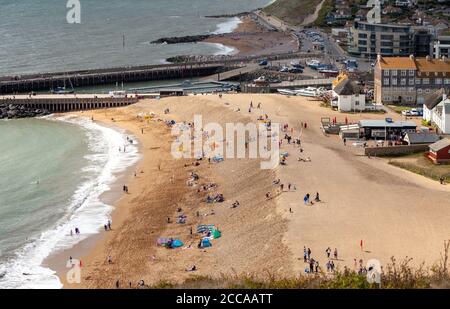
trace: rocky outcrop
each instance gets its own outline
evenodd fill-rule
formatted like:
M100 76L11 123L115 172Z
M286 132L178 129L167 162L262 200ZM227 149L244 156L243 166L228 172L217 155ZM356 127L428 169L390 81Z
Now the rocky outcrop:
M189 43L194 43L206 40L215 35L206 34L204 35L194 35L190 36L174 37L161 38L157 40L150 42L152 44L168 44Z
M44 116L50 114L48 110L41 109L37 109L29 108L24 105L8 104L4 103L0 103L0 119L7 119L28 118L40 116Z

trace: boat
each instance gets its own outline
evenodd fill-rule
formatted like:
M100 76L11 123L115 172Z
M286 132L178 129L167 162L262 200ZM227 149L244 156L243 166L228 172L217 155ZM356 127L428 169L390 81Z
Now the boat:
M64 86L62 87L58 87L51 89L51 93L54 94L73 94L74 92L73 84L72 83L69 77L70 88L66 88L66 79L64 79Z
M313 59L311 60L307 60L306 63L308 67L315 69L317 69L321 63L319 60Z
M51 90L52 95L53 94L72 94L74 93L74 89L73 88L69 89L68 89L65 87L57 87Z
M260 76L259 78L255 79L254 78L254 83L257 84L267 84L268 82L265 77L266 76Z
M109 91L109 95L113 98L126 98L127 96L127 92L123 90L116 90L112 91Z
M323 95L326 91L324 88L306 87L308 88L296 89L295 91L297 96L315 97Z
M297 94L296 90L284 89L277 89L277 92L283 95L285 95L296 96Z

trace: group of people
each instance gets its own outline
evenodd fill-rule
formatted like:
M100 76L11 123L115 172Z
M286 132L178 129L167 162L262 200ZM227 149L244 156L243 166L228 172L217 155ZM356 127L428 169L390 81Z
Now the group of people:
M76 235L79 235L80 233L80 231L78 227L74 227L76 228L74 230ZM74 231L70 230L70 236L73 236L73 232Z
M304 252L303 257L304 263L308 263L308 268L304 269L306 273L318 273L320 269L320 266L319 261L311 257L312 252L311 249L304 246ZM328 259L326 266L327 272L334 272L335 268L335 265L333 260L331 260L331 254L332 250L329 246L325 251L326 255ZM335 248L333 254L335 260L339 259L338 258L338 253L337 248Z
M105 225L104 223L104 229L105 231L112 230L111 226L111 222L109 219L108 221Z
M321 202L319 192L316 192L316 195L314 199L314 202L310 200L311 197L309 193L308 193L305 195L303 201L304 199L304 204L307 205L313 205L315 201L316 202Z

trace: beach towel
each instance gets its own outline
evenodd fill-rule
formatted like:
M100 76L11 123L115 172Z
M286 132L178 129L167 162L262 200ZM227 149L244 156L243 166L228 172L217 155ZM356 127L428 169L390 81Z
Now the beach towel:
M213 157L213 161L216 162L220 162L224 161L224 158L221 156L217 155Z
M161 237L157 239L157 245L162 246L163 246L170 242L170 238L167 238Z

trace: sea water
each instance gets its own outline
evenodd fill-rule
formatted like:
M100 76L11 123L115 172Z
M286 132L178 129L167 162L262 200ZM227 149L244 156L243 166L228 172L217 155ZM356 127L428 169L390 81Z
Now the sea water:
M100 200L101 194L109 190L116 177L128 167L136 163L139 157L137 142L129 143L125 132L95 124L87 118L66 116L57 118L0 121L0 288L58 288L62 285L53 271L41 266L44 259L52 252L69 247L99 231L107 221L113 208ZM81 235L70 235L76 227L80 229ZM126 145L126 153L118 150Z

